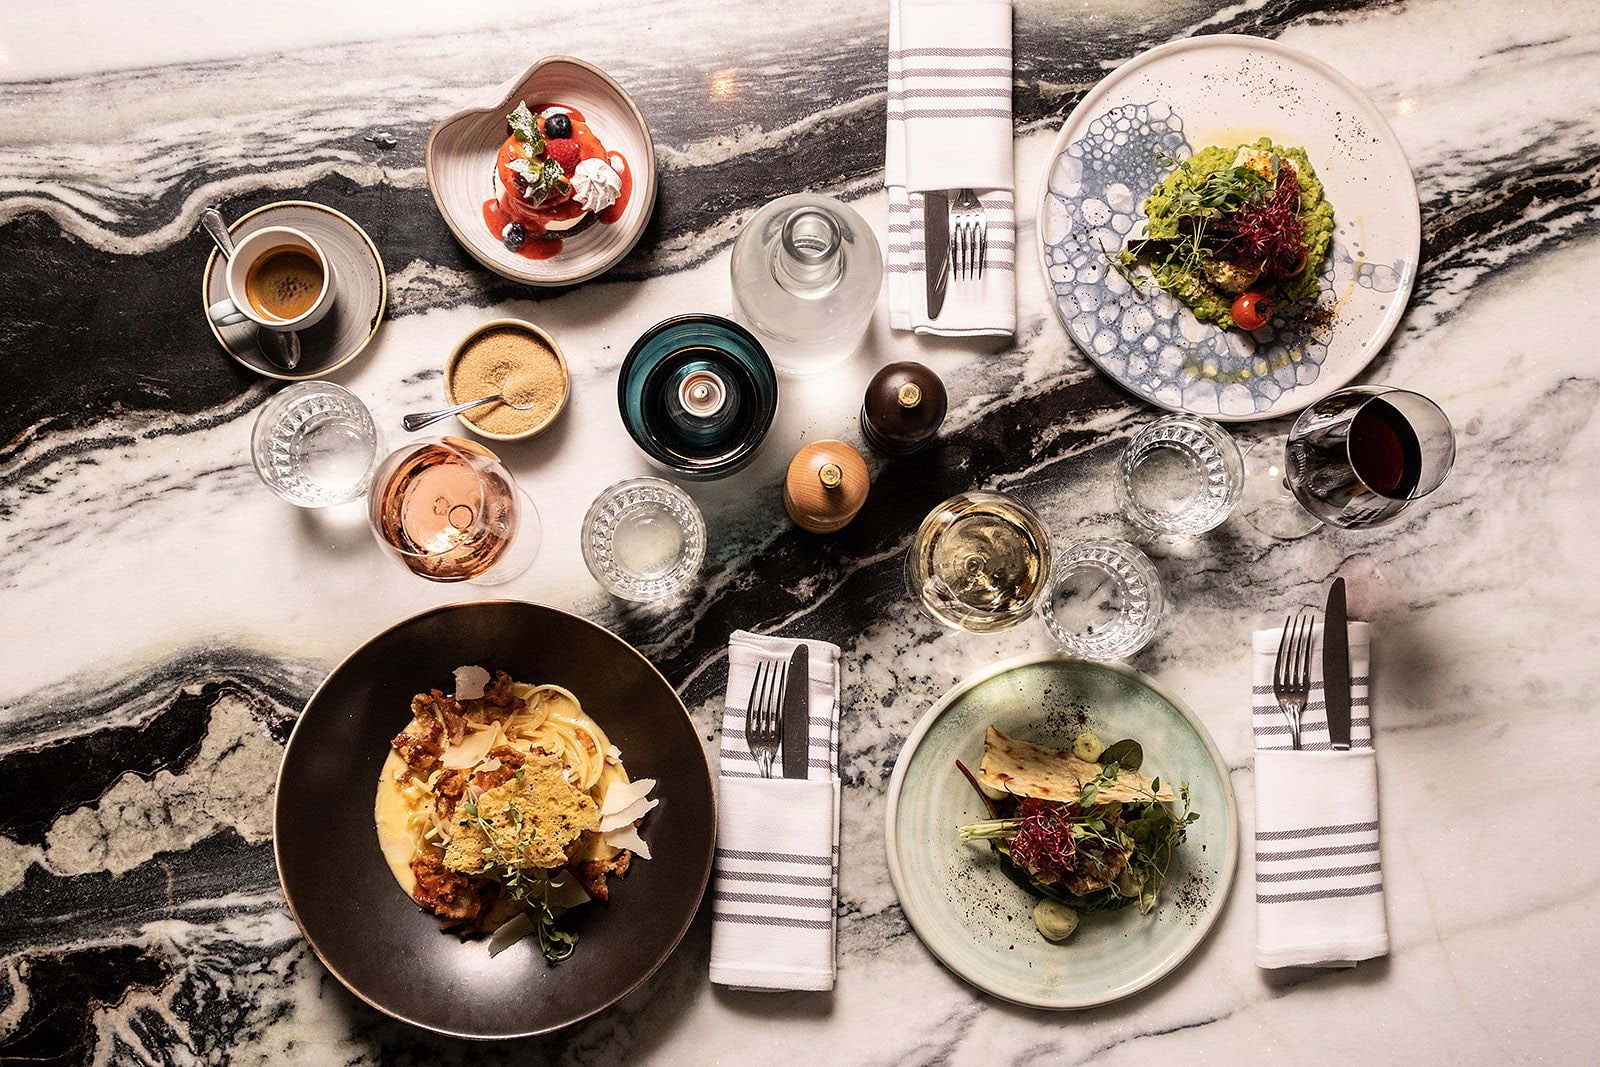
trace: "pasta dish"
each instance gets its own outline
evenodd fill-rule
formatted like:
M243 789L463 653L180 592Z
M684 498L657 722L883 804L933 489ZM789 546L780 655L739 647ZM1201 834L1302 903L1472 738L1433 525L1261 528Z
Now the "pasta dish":
M393 740L376 789L375 820L382 852L403 891L462 938L489 932L491 956L530 934L536 934L544 955L554 963L571 955L577 938L557 925L560 914L590 900L609 900L609 878L625 876L634 858L649 859L650 851L638 832L638 823L658 802L647 797L654 780L630 781L619 752L572 692L558 686L519 683L502 671L491 676L479 666L458 668L453 695L434 689L412 698L412 721Z

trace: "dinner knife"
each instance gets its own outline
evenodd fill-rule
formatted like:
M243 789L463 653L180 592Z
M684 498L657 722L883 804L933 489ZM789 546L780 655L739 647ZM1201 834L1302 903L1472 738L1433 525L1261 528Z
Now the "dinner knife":
M787 779L806 779L809 769L809 657L808 646L802 643L795 648L790 656L782 707L782 765L783 777Z
M924 236L924 259L928 318L933 321L940 315L945 299L949 274L949 247L950 243L948 197L943 191L923 192Z
M1343 577L1336 577L1330 589L1325 610L1323 642L1323 665L1324 697L1331 748L1335 750L1349 750L1351 746L1351 689L1345 583Z

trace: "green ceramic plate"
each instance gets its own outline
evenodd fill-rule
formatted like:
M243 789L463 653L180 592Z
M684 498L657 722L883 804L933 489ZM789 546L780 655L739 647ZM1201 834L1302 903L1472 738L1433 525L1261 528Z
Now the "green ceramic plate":
M1114 1001L1147 987L1174 969L1205 937L1226 902L1239 851L1237 815L1227 769L1203 725L1178 700L1129 667L1083 662L1057 652L1010 660L956 686L928 711L911 733L896 764L889 786L886 837L890 875L905 913L922 941L945 965L982 990L1020 1004L1053 1009L1082 1008ZM955 828L984 817L983 804L953 764L958 757L975 771L982 755L985 727L991 724L1010 736L1066 748L1081 729L1092 729L1107 743L1128 736L1141 742L1146 756L1141 772L1190 787L1193 809L1201 814L1181 849L1156 911L1141 917L1136 908L1086 915L1073 937L1062 945L1043 941L1031 923L1032 897L1009 880L986 845L960 843Z

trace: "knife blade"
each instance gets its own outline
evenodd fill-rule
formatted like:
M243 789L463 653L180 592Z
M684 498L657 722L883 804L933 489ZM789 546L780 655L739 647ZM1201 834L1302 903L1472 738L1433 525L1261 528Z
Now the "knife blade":
M1335 750L1349 750L1351 746L1351 689L1345 582L1341 576L1333 581L1328 596L1325 613L1323 643L1323 663L1324 697L1331 747Z
M949 212L947 194L940 191L923 192L925 275L928 319L935 320L940 315L945 299L949 274Z
M804 779L809 775L809 647L801 643L792 652L789 661L782 707L783 734L782 739L782 761L783 777L787 779Z

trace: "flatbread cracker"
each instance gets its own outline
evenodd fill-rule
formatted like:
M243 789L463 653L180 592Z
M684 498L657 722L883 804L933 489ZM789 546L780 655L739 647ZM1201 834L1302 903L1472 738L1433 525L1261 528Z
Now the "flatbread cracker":
M989 725L986 732L985 749L978 777L982 785L1021 797L1069 803L1077 800L1082 786L1104 771L1102 765L1078 759L1069 753L1013 739ZM1111 802L1148 803L1152 798L1151 779L1131 770L1121 769L1115 779L1099 786L1097 800L1102 803ZM1154 799L1171 803L1175 797L1168 783L1164 782Z

